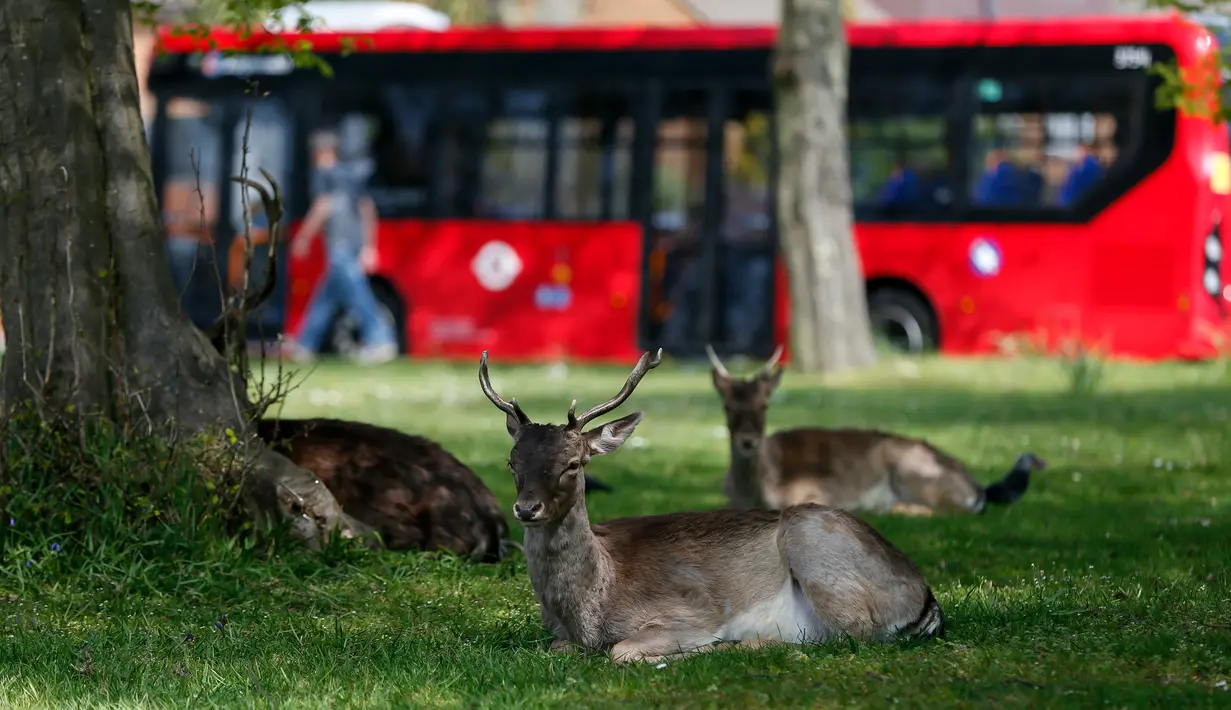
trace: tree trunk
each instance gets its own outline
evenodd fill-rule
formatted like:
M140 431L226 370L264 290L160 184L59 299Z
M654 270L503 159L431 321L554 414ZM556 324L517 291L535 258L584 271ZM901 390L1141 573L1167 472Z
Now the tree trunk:
M872 364L875 360L861 264L852 235L851 193L846 136L848 57L841 0L784 0L779 39L773 69L777 130L781 155L777 201L780 236L786 258L791 295L790 352L802 371L831 373Z
M138 100L129 0L9 0L0 5L0 190L4 211L0 244L0 305L8 339L2 370L4 405L30 403L45 414L70 412L122 421L159 436L174 428L195 432L246 431L251 409L242 377L232 375L226 360L188 320L176 301L167 262ZM315 477L249 439L256 465L245 489L257 515L280 509L294 518L304 535L341 523L344 535L351 531L332 495Z
M566 26L576 24L582 18L582 11L581 0L539 0L537 5L536 20L538 24L545 26Z

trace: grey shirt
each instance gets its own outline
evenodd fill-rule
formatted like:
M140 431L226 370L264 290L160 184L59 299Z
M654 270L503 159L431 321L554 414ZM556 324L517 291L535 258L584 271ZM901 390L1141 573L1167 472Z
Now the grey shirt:
M367 183L374 170L374 164L370 157L337 162L332 168L314 170L310 192L313 199L327 193L331 198L331 211L325 227L325 243L331 250L339 248L356 255L364 243L363 226L358 206L360 199L367 194Z

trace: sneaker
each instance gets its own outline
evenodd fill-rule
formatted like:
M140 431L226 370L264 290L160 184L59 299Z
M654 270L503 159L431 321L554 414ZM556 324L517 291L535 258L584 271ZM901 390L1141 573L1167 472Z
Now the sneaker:
M396 343L386 343L379 345L362 347L355 354L353 359L357 364L364 365L377 365L386 363L395 360L399 354Z
M315 361L315 354L311 351L301 345L293 339L287 339L283 340L279 353L283 359L289 359L293 362L300 364L309 364Z

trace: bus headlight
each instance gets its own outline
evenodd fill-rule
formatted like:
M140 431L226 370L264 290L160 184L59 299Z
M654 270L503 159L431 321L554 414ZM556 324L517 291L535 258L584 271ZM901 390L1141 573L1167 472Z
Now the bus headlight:
M1221 284L1219 272L1216 268L1210 267L1204 271L1204 286L1206 291L1212 296L1216 297L1220 294L1221 288Z
M1216 264L1221 260L1222 252L1222 247L1217 234L1210 234L1205 241L1205 255L1208 262Z

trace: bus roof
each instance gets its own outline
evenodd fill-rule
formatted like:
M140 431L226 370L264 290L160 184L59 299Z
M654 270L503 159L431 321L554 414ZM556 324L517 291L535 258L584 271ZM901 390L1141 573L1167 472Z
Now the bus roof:
M548 51L723 50L771 48L776 39L777 27L623 27L595 28L452 28L441 32L399 28L365 31L265 32L261 27L248 34L215 27L206 38L198 30L186 32L169 27L159 28L159 49L169 53L227 50L250 51L290 46L307 40L315 52L328 53L347 51L389 53L412 52L525 52ZM851 46L941 47L1100 44L1131 42L1157 42L1173 45L1209 32L1174 10L1139 16L1098 16L1055 19L1027 19L862 22L848 25Z

